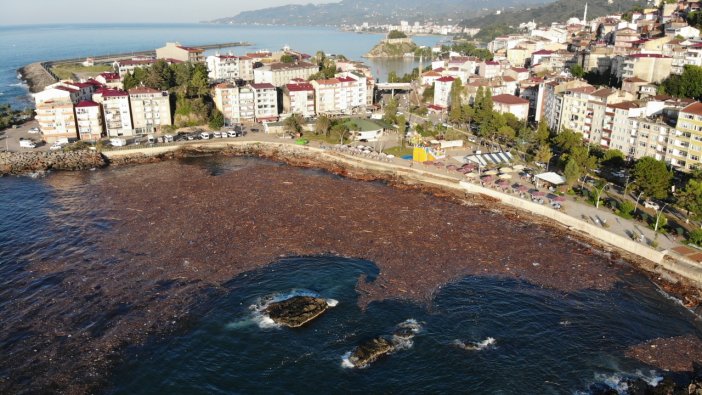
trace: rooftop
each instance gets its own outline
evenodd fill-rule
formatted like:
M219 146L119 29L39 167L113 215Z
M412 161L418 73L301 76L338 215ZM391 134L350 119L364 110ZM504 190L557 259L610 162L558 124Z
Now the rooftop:
M493 102L503 104L513 105L524 104L529 104L529 101L513 95L507 94L497 95L492 97Z
M249 85L254 89L258 90L269 89L275 89L275 86L269 83L250 83Z
M75 106L76 108L89 107L95 107L99 106L99 104L93 101L81 101Z
M682 110L683 112L698 115L702 115L702 102L696 102L687 106Z

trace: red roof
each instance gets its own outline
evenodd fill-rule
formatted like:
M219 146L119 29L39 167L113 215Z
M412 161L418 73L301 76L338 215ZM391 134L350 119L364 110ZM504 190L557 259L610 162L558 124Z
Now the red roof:
M204 52L204 50L199 48L190 47L180 46L179 46L177 47L181 49L187 51L191 53L197 53Z
M453 77L447 76L445 77L444 77L436 79L437 82L453 82L455 79Z
M689 113L697 115L702 115L702 103L700 102L696 102L685 107L682 111L682 112Z
M251 83L250 86L254 89L258 90L265 89L275 89L275 86L269 83L261 83L257 84L255 83Z
M106 81L109 81L120 80L120 78L119 74L115 73L111 73L105 72L107 73L101 73L99 76L103 77Z
M496 103L511 105L525 104L529 105L529 101L510 94L503 94L497 95L492 97L493 102Z
M100 94L104 97L121 97L128 96L128 93L122 90L114 89L103 88L96 91L96 94Z
M440 67L438 68L433 70L433 71L438 72L439 72L439 73L444 71L446 69L442 67Z
M671 57L660 55L662 54L646 54L640 53L638 54L633 54L628 56L631 58L669 58Z
M64 86L56 86L55 89L61 90L73 93L77 92L80 90Z
M499 62L495 61L486 61L485 64L488 65L499 65Z
M152 88L146 87L134 87L136 88L129 89L128 92L130 94L155 93L161 93L161 91Z
M357 80L350 77L338 77L337 79L341 82L357 82Z
M87 107L95 107L99 106L99 104L93 101L81 101L75 106L76 108Z
M286 86L287 90L292 92L297 91L313 91L314 87L309 83L297 83L295 84L287 84Z
M516 67L512 67L511 70L512 70L519 73L526 72L528 72L528 69L524 68Z
M554 51L546 50L543 49L532 53L532 55L549 55L554 53Z
M624 102L612 104L608 104L607 106L608 108L612 108L626 110L634 108L638 108L641 107L637 103L630 101L626 102Z

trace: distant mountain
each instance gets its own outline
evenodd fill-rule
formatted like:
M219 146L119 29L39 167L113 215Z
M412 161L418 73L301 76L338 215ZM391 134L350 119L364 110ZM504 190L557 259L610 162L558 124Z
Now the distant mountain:
M489 33L496 32L503 35L510 26L516 28L521 23L532 21L541 24L549 24L553 22L564 22L573 17L582 18L585 4L588 3L588 20L614 13L623 13L635 6L645 6L647 1L635 0L612 0L611 4L608 0L560 0L543 6L517 11L511 11L491 16L473 18L464 20L461 25L468 27L476 27L485 30L481 36L488 39Z
M398 24L402 20L413 22L418 21L422 22L431 20L438 23L456 23L461 20L488 13L493 13L497 3L487 0L342 0L338 3L298 5L290 5L243 12L235 16L215 20L211 23L291 25L319 26L360 24L364 22L377 23ZM549 3L549 0L505 0L499 3L499 7L503 9L528 7L530 5Z

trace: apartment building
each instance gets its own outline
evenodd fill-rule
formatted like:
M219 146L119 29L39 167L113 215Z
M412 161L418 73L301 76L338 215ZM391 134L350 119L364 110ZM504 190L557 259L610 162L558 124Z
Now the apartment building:
M451 88L455 79L447 76L435 80L434 89L434 98L433 103L435 106L439 106L443 108L448 108L450 104L450 96Z
M102 112L99 104L93 101L82 101L75 106L75 115L79 139L87 141L98 141L102 136L104 128L104 124L102 116Z
M108 137L125 137L134 135L129 98L129 94L125 91L116 89L109 89L105 88L95 92L91 100L101 105L103 117L106 133Z
M484 61L478 65L478 74L482 77L487 79L494 78L501 75L501 66L499 62L495 61Z
M37 103L35 111L37 113L35 118L39 124L43 140L50 144L60 139L66 138L70 140L74 140L78 138L77 128L74 110L74 104L69 100L63 100L59 99L55 100L51 99Z
M679 112L677 124L675 130L674 136L669 137L669 141L667 155L671 164L684 170L690 170L700 167L700 159L702 156L702 103L696 102L685 107Z
M146 134L159 131L162 126L172 125L170 105L170 96L167 91L160 91L155 89L144 87L131 88L128 92L131 106L131 110L134 132L136 134Z
M651 157L657 160L667 160L666 154L669 136L674 135L674 127L665 122L661 116L654 116L652 117L646 117L638 119L638 130L634 141L633 154L633 159L637 160L644 157Z
M249 86L239 87L233 84L227 83L218 84L214 89L214 102L217 109L223 114L225 121L225 125L231 125L246 122L253 122L255 119L255 98L253 89Z
M298 62L296 63L275 63L254 69L254 83L268 83L273 85L276 87L281 87L295 79L301 79L308 80L311 76L319 71L319 66L306 62Z
M305 118L315 116L315 90L312 84L305 82L295 82L297 83L286 84L283 88L283 114L290 114L295 113L300 114Z
M269 83L262 83L260 84L252 83L249 85L254 95L254 114L256 122L270 122L278 120L278 100L276 87Z
M666 56L659 54L647 54L642 53L630 55L623 60L623 68L620 75L622 79L636 77L644 80L647 82L659 83L665 79L671 74L672 68L672 57Z
M183 46L177 42L168 42L164 47L156 49L156 59L174 59L182 62L201 63L205 61L203 49Z
M234 81L241 80L249 82L254 80L253 61L251 58L245 56L223 55L215 55L206 57L208 72L208 76L211 80L218 81Z

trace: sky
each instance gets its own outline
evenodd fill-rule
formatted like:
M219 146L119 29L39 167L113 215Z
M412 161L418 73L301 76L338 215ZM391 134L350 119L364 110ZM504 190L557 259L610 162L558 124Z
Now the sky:
M291 4L314 4L335 2L339 0L189 0L121 0L115 1L59 0L10 0L1 2L0 25L67 23L127 23L150 22L163 23L186 22L198 22L233 16L242 11Z

